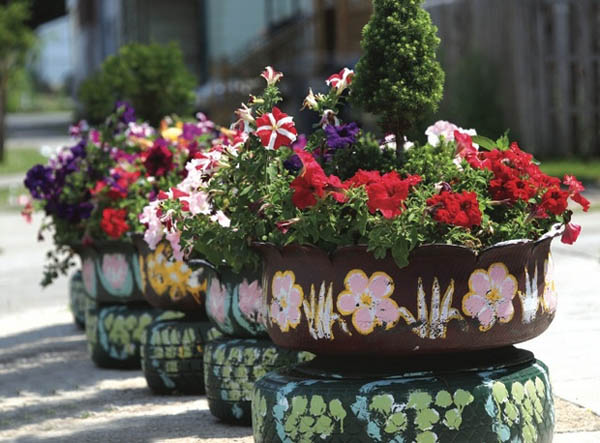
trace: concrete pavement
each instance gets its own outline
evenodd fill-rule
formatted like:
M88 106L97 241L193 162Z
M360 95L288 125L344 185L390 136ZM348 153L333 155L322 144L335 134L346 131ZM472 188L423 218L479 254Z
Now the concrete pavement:
M221 425L211 417L204 397L158 397L150 394L139 371L115 371L96 369L87 355L83 333L76 329L67 310L67 279L62 279L49 289L38 289L44 253L50 243L36 243L36 226L23 223L17 214L0 214L0 441L35 442L175 441L230 442L252 442L250 429ZM577 213L574 221L584 226L578 244L569 247L554 241L555 277L560 300L555 321L543 335L519 346L532 351L549 366L557 403L556 443L596 443L600 441L600 298L597 294L600 283L600 211L587 214Z

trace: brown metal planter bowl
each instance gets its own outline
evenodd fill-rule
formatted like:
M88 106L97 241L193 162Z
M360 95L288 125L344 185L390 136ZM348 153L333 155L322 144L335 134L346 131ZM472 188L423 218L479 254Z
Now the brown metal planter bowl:
M281 248L265 243L256 244L264 259L263 282L263 300L266 304L266 329L271 338L278 346L328 355L409 355L490 349L518 343L533 338L545 331L553 319L556 308L556 293L552 278L551 241L559 232L555 230L536 241L520 240L498 244L477 253L469 248L450 245L424 245L412 251L408 266L400 269L390 256L379 261L362 246L343 247L331 254L312 246L289 245Z
M104 241L86 245L71 245L72 249L80 256L82 263L82 276L85 289L88 295L98 303L114 303L118 304L137 303L144 300L141 288L141 283L139 273L139 263L137 251L132 243L123 241Z
M152 251L142 237L137 235L132 237L139 254L139 263L141 280L144 296L147 302L154 307L167 310L174 310L195 313L205 317L205 302L207 283L216 274L212 265L203 260L196 260L178 261L172 258L171 247L169 243L165 241L160 242Z

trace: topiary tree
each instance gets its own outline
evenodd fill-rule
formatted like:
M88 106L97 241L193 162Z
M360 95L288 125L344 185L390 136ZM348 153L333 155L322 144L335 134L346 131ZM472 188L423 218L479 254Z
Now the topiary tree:
M422 7L423 0L373 0L373 13L369 22L364 28L361 45L364 52L355 69L351 98L355 105L377 115L384 131L395 134L397 140L426 113L435 111L443 95L444 72L436 58L436 52L440 41L436 34L437 28L432 24L430 16ZM397 145L400 149L402 144L398 142Z
M134 107L137 116L154 124L158 124L165 115L176 114L184 116L193 111L195 79L185 66L181 51L175 44L167 45L152 44L148 45L134 43L121 47L116 55L107 57L100 69L81 84L78 94L79 99L83 107L83 116L92 122L101 122L112 112L117 101L127 101Z

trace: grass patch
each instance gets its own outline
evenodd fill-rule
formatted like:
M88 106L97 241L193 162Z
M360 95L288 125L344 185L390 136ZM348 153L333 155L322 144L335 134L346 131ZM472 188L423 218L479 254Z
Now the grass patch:
M46 164L48 159L41 154L38 149L30 148L25 148L21 149L15 149L5 150L5 155L4 162L0 163L0 175L4 175L24 173L34 165L39 163Z
M583 182L597 184L600 182L600 159L585 160L575 159L568 159L564 160L555 160L543 161L540 167L543 172L551 176L558 177L562 179L565 174L573 175Z

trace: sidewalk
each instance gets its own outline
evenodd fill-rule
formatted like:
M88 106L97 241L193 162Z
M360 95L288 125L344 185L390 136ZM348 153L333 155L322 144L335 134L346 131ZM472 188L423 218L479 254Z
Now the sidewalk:
M221 425L210 414L204 397L152 396L140 371L121 371L96 369L87 355L84 334L75 327L67 308L67 281L63 278L53 287L42 292L38 287L44 251L49 243L35 243L36 227L23 224L16 214L0 214L0 368L0 441L31 442L141 442L252 442L251 429ZM519 346L532 351L549 366L556 400L556 434L554 443L596 443L600 441L600 327L600 297L596 294L600 284L600 212L575 215L575 221L585 227L576 246L569 247L554 241L555 274L559 297L559 306L555 320L546 333Z

